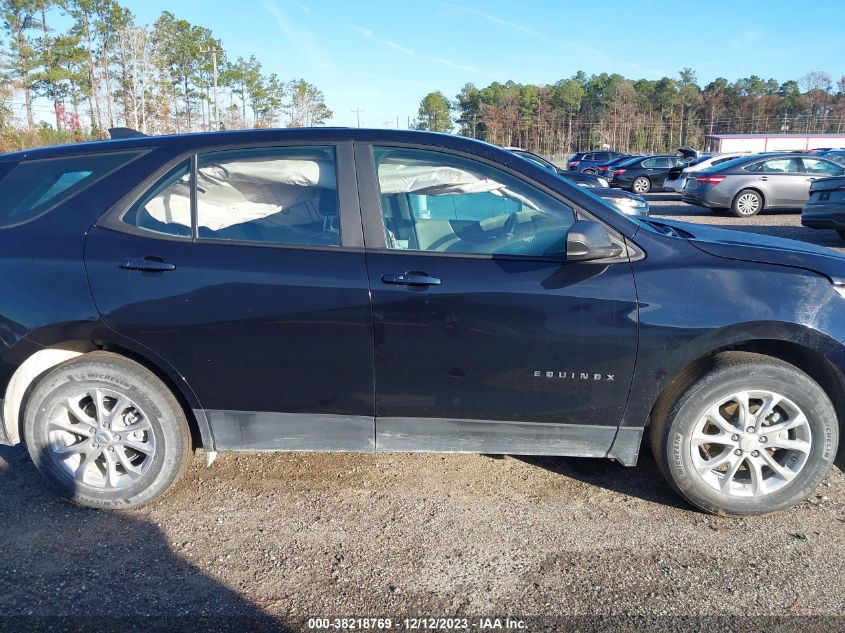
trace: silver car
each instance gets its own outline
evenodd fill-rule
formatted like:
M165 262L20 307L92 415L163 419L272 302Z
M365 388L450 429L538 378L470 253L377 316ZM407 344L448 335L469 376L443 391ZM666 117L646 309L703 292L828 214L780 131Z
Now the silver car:
M683 202L715 209L729 209L737 217L751 217L764 209L801 209L809 198L811 183L819 178L845 174L845 168L825 159L808 155L779 153L775 154L759 154L747 157L737 158L701 171L688 181L682 195Z

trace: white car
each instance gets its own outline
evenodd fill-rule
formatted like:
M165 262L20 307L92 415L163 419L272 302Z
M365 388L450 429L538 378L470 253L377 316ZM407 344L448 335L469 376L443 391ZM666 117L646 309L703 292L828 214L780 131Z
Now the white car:
M704 169L741 156L747 155L747 153L733 152L735 153L727 153L706 155L685 165L673 168L668 173L663 186L664 191L678 193L682 193L691 175Z

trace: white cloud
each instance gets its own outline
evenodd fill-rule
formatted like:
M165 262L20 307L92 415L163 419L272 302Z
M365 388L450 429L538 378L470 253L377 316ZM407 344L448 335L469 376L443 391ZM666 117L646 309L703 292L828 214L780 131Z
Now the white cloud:
M330 55L314 32L308 30L293 22L282 12L277 3L272 0L261 0L262 5L273 17L276 21L283 37L289 42L302 54L303 58L308 59L313 66L324 68L334 68Z
M482 75L493 76L479 70L479 69L473 66L460 63L456 61L446 58L432 56L420 53L410 48L401 45L391 40L385 39L378 36L371 30L352 25L352 28L367 38L382 44L407 55L421 60L439 64L475 74Z
M447 7L460 11L474 15L492 23L535 36L540 38L547 39L545 35L527 27L481 11L477 9L449 2L443 2L442 4Z

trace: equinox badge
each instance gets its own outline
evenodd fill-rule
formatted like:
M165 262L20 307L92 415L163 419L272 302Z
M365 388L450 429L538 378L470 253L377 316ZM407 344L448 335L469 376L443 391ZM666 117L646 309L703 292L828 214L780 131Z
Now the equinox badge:
M553 379L580 380L602 381L613 382L615 375L611 374L577 372L553 371L547 371L537 370L533 373L534 377Z

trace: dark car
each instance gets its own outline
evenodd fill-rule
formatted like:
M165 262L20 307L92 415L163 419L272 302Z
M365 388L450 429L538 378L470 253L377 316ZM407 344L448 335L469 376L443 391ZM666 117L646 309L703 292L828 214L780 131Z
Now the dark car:
M715 209L729 209L736 217L750 217L765 209L801 209L808 200L812 182L820 178L845 174L845 168L824 158L800 153L774 153L737 158L703 170L688 180L682 194L682 200L688 203Z
M832 149L825 151L821 152L817 155L830 161L838 164L845 167L845 149Z
M597 172L598 166L619 157L625 156L625 154L619 152L600 150L602 151L583 152L579 152L570 157L567 164L569 170L582 172L590 174Z
M802 225L816 229L832 229L836 231L841 239L845 239L845 177L820 178L811 183L809 199L802 210Z
M634 157L619 163L608 170L608 181L612 187L620 187L638 194L646 194L654 188L661 192L666 177L671 169L685 164L685 157L678 155L650 155L652 156Z
M649 204L642 196L610 188L606 179L596 175L566 170L562 169L538 154L517 147L508 147L507 150L555 173L563 178L579 186L592 189L594 193L626 214L644 217L649 215Z
M634 155L622 155L614 158L604 163L597 166L596 171L596 175L607 178L609 169L631 158L639 157Z
M37 468L57 490L80 503L105 508L137 506L158 497L183 473L196 446L213 458L219 450L438 451L604 457L634 466L647 424L653 452L668 480L689 502L709 512L754 516L795 505L814 491L834 460L845 396L845 259L819 246L697 225L631 218L615 211L593 194L503 149L459 136L389 130L300 128L132 138L10 153L0 159L0 390L3 400L0 442L25 445Z

